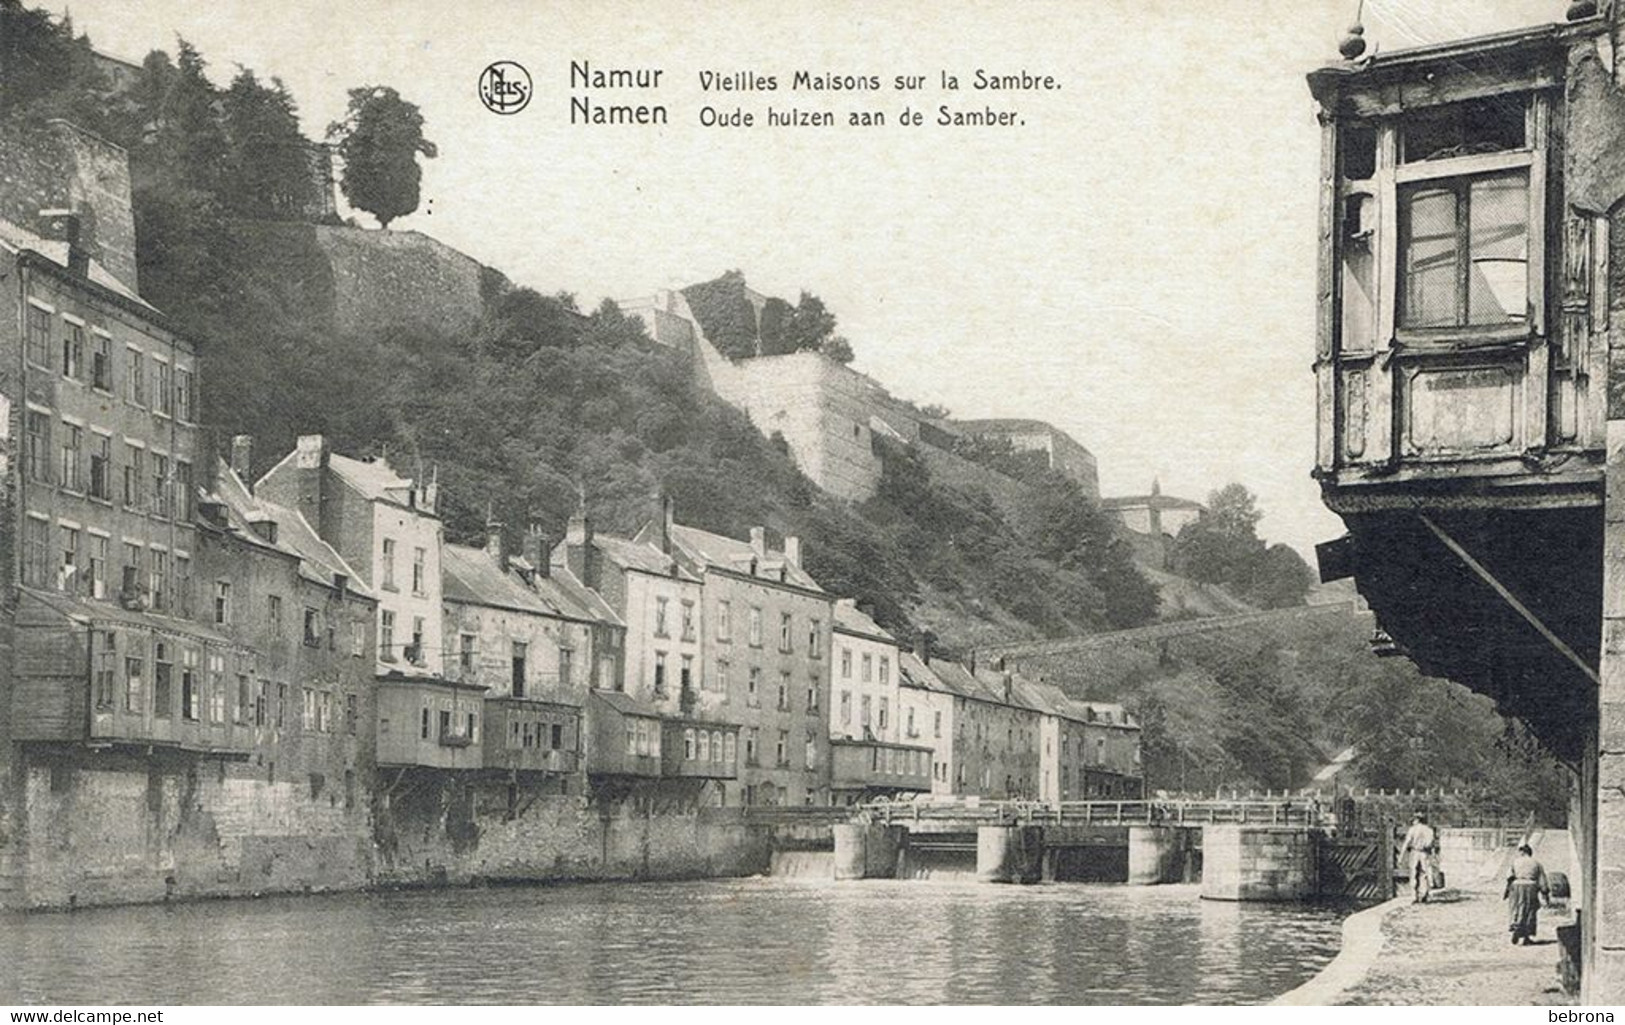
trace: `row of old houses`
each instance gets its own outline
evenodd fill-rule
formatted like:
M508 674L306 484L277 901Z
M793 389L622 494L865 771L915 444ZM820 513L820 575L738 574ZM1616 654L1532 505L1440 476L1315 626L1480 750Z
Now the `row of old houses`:
M386 460L349 458L312 434L257 481L250 476L251 438L234 438L229 460L216 456L196 422L195 352L86 252L67 213L56 241L7 224L5 244L18 273L19 331L10 336L15 458L8 469L18 555L9 732L15 742L222 759L236 772L308 781L313 793L332 786L349 808L380 770L520 774L570 792L611 779L697 779L706 804L804 806L915 792L1054 799L1138 795L1137 729L1119 708L1076 703L1055 689L995 668L945 663L907 649L849 600L830 595L807 571L795 536L769 547L764 529L733 539L679 523L671 505L632 538L597 532L583 509L556 542L529 525L521 537L493 522L481 548L445 540L436 483L401 475Z

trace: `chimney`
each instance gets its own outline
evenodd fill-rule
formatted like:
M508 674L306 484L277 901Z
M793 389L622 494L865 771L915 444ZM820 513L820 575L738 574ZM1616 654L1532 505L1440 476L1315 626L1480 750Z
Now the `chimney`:
M536 576L546 578L550 573L550 563L551 547L550 540L537 522L531 522L527 527L523 545L522 555L532 566Z
M751 548L757 560L765 560L766 552L765 528L757 526L750 528L750 542Z
M673 547L673 530L675 523L675 501L668 495L664 495L661 504L660 546L663 553L670 555Z
M254 482L251 473L253 437L247 434L239 434L232 437L231 444L230 465L247 487L249 492L253 494Z
M566 546L567 564L572 573L587 587L597 590L600 584L598 554L593 546L594 533L591 520L582 509L577 509L568 522L566 536Z
M66 266L70 273L79 277L88 276L89 254L82 241L82 217L72 209L43 209L39 215L45 226L45 237L55 241L61 241L67 244Z
M929 632L923 629L916 632L913 643L915 656L925 665L930 665L931 649L931 638Z
M1008 672L1002 673L1002 680L1003 700L1006 705L1013 704L1013 675Z
M801 542L798 536L789 535L784 538L784 559L792 567L801 568Z
M299 511L322 538L331 544L335 543L333 516L336 510L331 509L329 471L330 451L323 435L299 435L296 445L294 465L297 477L297 506Z
M974 648L969 650L966 657L965 664L971 674L974 676L977 670L977 662L976 651Z
M497 562L499 570L506 572L508 568L510 553L503 523L495 517L493 512L488 508L485 551Z

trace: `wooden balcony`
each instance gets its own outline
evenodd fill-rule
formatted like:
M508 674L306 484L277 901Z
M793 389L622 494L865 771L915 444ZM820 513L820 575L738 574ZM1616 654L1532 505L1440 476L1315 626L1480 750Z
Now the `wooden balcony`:
M579 767L582 709L571 705L502 696L485 698L484 768L490 769L557 774L574 773Z
M839 791L892 792L928 792L931 788L932 748L869 740L833 739L831 743L832 753L832 789Z
M235 759L246 758L258 742L258 730L242 722L243 710L233 707L235 688L224 672L210 672L211 665L234 665L241 650L234 642L195 623L68 596L22 590L17 611L11 730L18 741L48 741L150 750L161 749Z

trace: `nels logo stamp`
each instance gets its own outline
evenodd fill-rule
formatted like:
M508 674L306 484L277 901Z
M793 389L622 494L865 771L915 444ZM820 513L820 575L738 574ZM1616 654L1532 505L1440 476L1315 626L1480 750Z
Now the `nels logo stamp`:
M517 114L528 105L532 92L532 82L527 70L516 62L503 60L495 62L486 67L480 76L478 90L481 101L492 112L503 115Z

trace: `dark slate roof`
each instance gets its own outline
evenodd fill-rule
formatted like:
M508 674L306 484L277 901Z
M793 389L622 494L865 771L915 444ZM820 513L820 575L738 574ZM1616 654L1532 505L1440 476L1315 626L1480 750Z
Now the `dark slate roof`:
M756 576L771 580L779 580L779 570L784 570L785 582L809 590L822 591L817 582L798 565L788 562L781 552L767 552L759 557L750 543L696 528L682 525L674 525L672 531L674 544L696 562L708 568L718 568L750 575L752 561L756 563Z
M262 548L298 557L300 576L317 583L333 587L335 575L347 577L346 589L367 598L376 597L363 578L323 539L297 510L270 501L250 492L236 472L223 461L218 461L213 490L205 497L219 503L225 509L227 530L241 540ZM275 543L268 542L253 529L252 524L268 520L277 524L277 539Z

